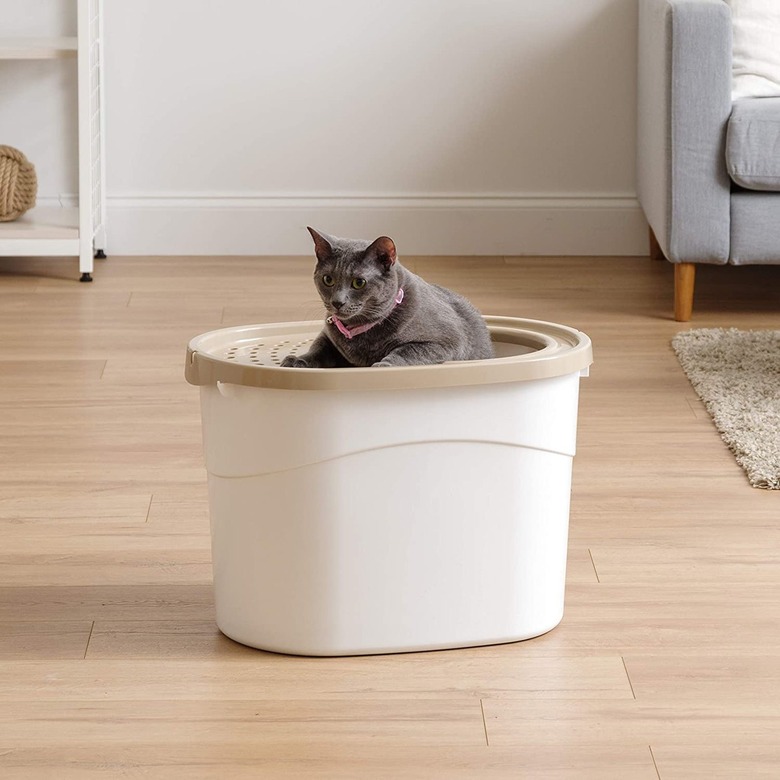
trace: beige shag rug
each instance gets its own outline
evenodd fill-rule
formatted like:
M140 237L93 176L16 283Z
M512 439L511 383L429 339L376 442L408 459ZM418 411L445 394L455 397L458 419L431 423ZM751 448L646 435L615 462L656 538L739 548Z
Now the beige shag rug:
M780 331L742 331L733 329L695 329L679 333L671 342L684 371L712 417L716 427L746 473L752 486L769 489L780 489Z

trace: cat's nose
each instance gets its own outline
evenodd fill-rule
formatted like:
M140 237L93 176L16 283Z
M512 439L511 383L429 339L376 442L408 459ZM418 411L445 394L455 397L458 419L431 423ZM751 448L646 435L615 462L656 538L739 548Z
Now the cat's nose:
M345 304L345 300L333 299L331 301L332 308L333 307L337 312L341 310Z

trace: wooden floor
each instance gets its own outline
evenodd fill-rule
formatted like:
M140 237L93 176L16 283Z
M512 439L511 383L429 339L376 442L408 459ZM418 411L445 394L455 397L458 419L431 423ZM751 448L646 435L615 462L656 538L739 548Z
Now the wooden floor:
M309 258L113 258L98 263L93 285L79 284L71 260L0 260L0 776L10 778L440 778L749 779L780 777L780 492L753 490L718 436L677 363L668 342L682 328L713 326L780 329L780 267L700 268L692 323L672 322L672 267L646 258L409 258L411 269L467 294L484 312L553 320L579 327L593 338L595 359L590 378L583 380L573 489L566 614L560 627L536 640L495 647L379 657L312 659L278 656L241 647L220 635L213 621L207 500L197 390L183 382L183 360L188 338L219 325L318 318Z

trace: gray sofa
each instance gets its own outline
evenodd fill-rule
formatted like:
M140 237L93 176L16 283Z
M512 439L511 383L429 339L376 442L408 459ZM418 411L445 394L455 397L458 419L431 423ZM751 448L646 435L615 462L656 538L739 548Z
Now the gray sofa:
M692 313L696 263L727 264L780 264L780 98L745 98L732 103L731 8L722 0L639 0L638 103L638 145L637 162L638 196L650 227L651 254L675 263L675 319L689 321Z

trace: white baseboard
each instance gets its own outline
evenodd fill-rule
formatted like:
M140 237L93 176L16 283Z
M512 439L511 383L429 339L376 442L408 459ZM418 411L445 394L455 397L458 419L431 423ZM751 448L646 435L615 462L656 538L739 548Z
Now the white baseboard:
M272 195L165 195L109 196L107 224L109 252L119 255L309 255L312 246L305 225L311 225L334 235L369 238L385 234L394 238L402 255L635 255L647 254L647 225L634 195L526 195L392 195L388 196Z

